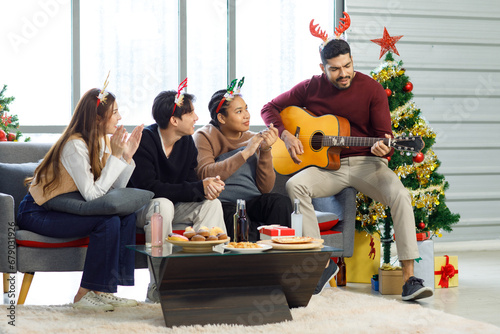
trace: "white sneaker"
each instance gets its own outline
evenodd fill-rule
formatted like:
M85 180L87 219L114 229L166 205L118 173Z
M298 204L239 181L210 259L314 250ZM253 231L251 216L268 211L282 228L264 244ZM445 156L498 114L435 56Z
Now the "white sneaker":
M85 309L105 311L113 311L114 309L113 305L110 304L102 301L93 291L89 291L77 302L73 303L73 308L80 309Z
M137 301L132 299L121 298L114 295L110 293L97 293L96 296L103 302L111 305L115 307L130 307L137 306Z

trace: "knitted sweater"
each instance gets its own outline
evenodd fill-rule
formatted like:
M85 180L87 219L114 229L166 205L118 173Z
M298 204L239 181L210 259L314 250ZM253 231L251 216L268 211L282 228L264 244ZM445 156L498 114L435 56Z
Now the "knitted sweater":
M330 114L346 118L350 123L352 137L368 137L385 138L384 134L392 134L391 119L388 103L387 96L382 86L372 78L359 72L355 72L355 75L349 88L341 90L335 87L328 79L325 74L315 76L298 84L291 89L275 98L263 107L261 114L266 124L272 124L279 129L280 136L283 131L284 127L279 113L288 106L296 106L304 108L318 116ZM352 147L341 150L341 158L351 156L373 156L369 147Z
M248 131L243 133L239 139L230 139L224 136L220 130L213 125L209 124L199 129L193 136L196 145L198 149L198 166L196 170L199 177L202 178L219 175L223 181L226 181L247 163L240 151L245 148L250 139L256 134ZM249 157L248 163L254 161L255 167L244 167L246 171L255 170L255 176L247 175L244 177L239 176L238 180L247 180L246 183L253 179L252 183L243 184L233 183L231 179L221 195L224 199L224 192L228 191L233 193L240 198L246 197L241 192L244 187L255 188L261 193L269 193L274 186L276 176L273 168L271 151L259 151L254 156L253 160ZM226 158L218 161L221 156ZM240 187L239 191L233 188ZM233 196L232 203L236 200ZM259 194L254 192L255 196ZM249 193L248 189L245 193Z
M134 160L136 164L136 168L130 179L129 186L149 190L155 193L155 197L163 197L168 199L175 203L180 202L197 202L205 199L203 184L196 176L195 168L197 164L197 157L198 153L191 136L184 136L175 143L169 158L165 155L159 134L157 124L152 124L144 129L139 147L134 156Z

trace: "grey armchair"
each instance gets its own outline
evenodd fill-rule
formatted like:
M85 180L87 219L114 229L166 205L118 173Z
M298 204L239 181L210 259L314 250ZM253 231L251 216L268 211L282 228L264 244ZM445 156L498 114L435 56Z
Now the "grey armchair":
M87 250L88 238L73 238L63 239L46 237L29 231L19 229L16 224L16 218L19 204L27 192L23 182L24 178L32 175L39 160L43 158L52 145L47 143L35 143L1 142L0 148L0 272L4 273L4 293L8 291L8 284L6 280L9 276L18 272L24 273L23 282L19 293L18 304L23 304L26 297L35 272L82 271ZM136 253L136 268L147 268L147 261L146 256Z

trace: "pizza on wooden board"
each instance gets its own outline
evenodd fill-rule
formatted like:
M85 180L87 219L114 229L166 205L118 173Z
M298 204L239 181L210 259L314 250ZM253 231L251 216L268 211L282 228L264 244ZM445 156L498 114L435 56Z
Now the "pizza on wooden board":
M315 239L311 237L281 237L279 238L273 238L272 241L277 243L284 244L297 244L310 243L314 241L315 241Z

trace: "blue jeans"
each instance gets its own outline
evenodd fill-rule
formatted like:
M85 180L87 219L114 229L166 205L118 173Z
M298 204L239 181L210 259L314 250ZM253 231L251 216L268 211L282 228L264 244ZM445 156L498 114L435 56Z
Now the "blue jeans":
M135 252L124 247L135 243L136 217L135 213L124 216L83 216L54 211L49 211L35 203L29 192L20 204L17 219L17 224L20 229L31 231L44 236L59 238L68 238L89 236L89 243L82 276L81 287L96 291L113 293L117 291L117 285L134 286Z

